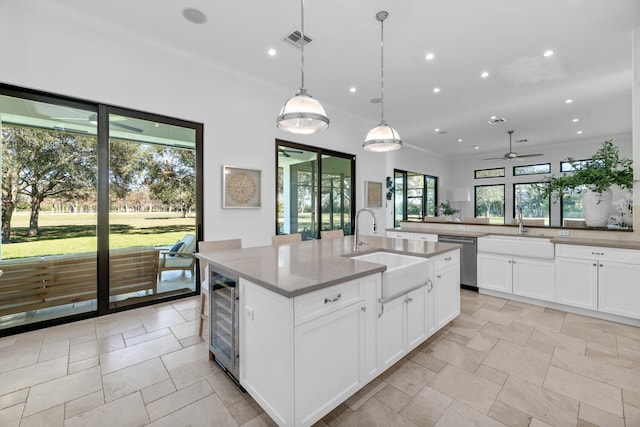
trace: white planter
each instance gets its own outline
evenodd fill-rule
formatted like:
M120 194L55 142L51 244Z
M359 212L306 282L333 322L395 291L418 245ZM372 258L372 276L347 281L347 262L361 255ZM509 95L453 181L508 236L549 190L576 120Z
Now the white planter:
M608 221L610 215L612 203L612 193L611 188L601 193L599 193L589 190L585 190L583 193L583 209L585 221L587 227L607 227Z

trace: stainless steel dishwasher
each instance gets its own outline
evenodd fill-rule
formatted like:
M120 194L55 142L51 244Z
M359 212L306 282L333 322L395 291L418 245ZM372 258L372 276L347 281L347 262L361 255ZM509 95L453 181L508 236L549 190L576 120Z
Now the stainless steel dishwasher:
M438 235L438 242L461 244L460 275L461 287L477 291L477 237L445 235Z

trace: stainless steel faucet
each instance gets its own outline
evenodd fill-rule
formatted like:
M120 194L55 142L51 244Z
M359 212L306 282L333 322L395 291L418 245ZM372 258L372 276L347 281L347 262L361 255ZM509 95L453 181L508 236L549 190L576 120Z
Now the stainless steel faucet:
M359 219L360 214L364 211L370 213L373 219L373 231L375 232L377 227L376 222L376 217L374 212L370 209L366 208L362 208L357 212L355 220L354 231L354 242L353 251L355 252L359 251L359 247L365 243L359 240L359 229L358 225Z
M522 208L518 208L517 218L517 222L519 227L518 230L518 234L522 235L525 231L523 227L523 218Z

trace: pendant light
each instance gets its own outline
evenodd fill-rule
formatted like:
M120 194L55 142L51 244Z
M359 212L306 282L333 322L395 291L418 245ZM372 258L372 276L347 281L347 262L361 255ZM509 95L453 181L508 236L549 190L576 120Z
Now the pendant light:
M301 62L301 85L297 93L284 104L280 113L277 119L277 127L286 132L297 134L311 134L321 130L327 129L329 125L329 119L320 103L309 95L304 85L304 46L305 42L304 25L304 0L301 0L301 36L300 40Z
M383 22L388 16L388 12L382 10L376 14L376 19L380 21L381 27L381 89L380 104L381 102L381 119L377 126L370 130L367 135L363 144L363 148L367 151L382 152L398 150L403 145L398 132L385 122L384 115L384 53Z

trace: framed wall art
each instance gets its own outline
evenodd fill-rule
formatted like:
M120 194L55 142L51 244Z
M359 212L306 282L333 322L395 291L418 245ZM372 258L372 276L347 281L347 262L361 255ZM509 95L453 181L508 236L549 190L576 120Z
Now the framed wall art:
M235 167L233 166L223 165L223 193L222 208L257 208L261 207L260 193L261 193L260 185L261 181L260 170Z
M382 198L383 196L382 183L380 182L365 181L365 204L367 208L371 208L382 207Z

